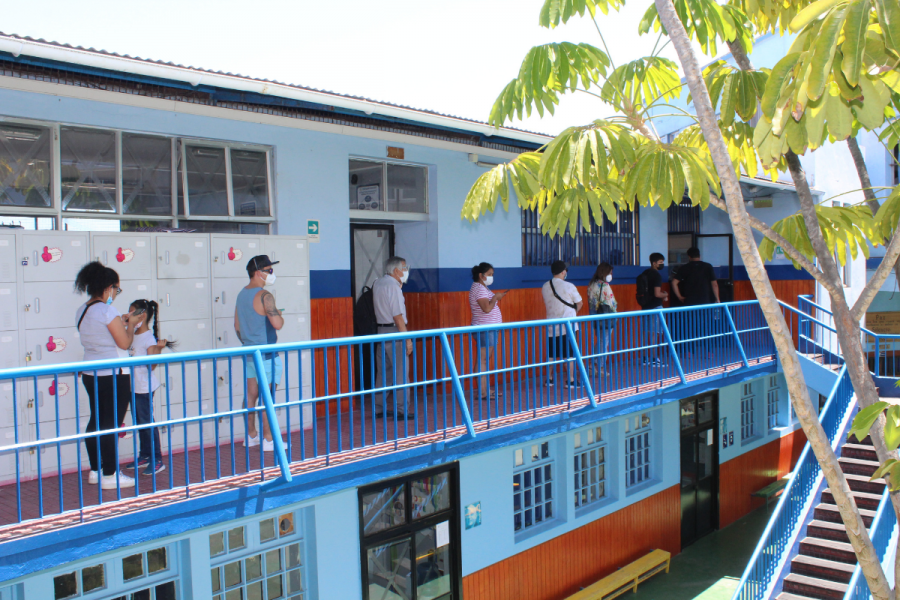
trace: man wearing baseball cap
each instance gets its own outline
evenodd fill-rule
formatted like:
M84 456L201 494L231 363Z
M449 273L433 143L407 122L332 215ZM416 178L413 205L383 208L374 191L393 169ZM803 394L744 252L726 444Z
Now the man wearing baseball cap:
M273 267L280 261L272 262L267 255L257 255L246 264L250 282L237 296L234 327L238 337L244 346L256 346L277 343L277 331L283 327L284 321L280 310L276 308L274 296L267 288L274 285L276 278ZM282 359L277 352L263 353L263 362L272 395L283 374ZM247 394L247 406L251 408L256 406L259 394L256 369L253 360L249 358L246 362ZM248 447L259 446L260 440L254 414L248 416ZM274 449L270 427L266 417L262 413L263 431L263 450L267 452Z

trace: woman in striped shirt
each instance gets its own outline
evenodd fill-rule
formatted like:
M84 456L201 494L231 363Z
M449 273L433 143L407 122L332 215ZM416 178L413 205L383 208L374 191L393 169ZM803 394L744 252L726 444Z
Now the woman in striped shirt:
M472 326L502 324L502 319L499 302L508 292L500 292L495 294L488 288L493 282L494 268L488 263L483 262L472 268L473 283L470 289L469 296L470 307L472 312ZM487 370L498 339L498 332L494 330L482 331L477 334L478 364L482 372ZM483 376L480 380L480 398L496 399L496 391L491 389L488 395L488 386L487 377Z

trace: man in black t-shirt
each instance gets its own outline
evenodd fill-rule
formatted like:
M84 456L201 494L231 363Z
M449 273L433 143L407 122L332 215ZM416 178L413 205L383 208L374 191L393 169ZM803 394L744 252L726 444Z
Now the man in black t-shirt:
M692 246L687 252L689 259L688 263L680 267L672 279L672 289L674 294L683 305L688 306L704 305L720 301L717 280L713 267L709 264L700 260L700 252L698 248Z
M651 267L642 274L648 281L646 298L642 305L642 310L655 310L662 307L663 303L668 297L668 293L662 290L662 278L660 271L664 266L665 261L663 254L653 252L650 256ZM648 349L644 355L643 364L663 365L659 350L660 338L662 331L658 315L649 315L642 319L642 345Z

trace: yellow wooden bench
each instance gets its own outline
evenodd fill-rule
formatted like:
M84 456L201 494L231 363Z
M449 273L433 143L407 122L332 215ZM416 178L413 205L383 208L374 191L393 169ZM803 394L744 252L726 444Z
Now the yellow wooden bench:
M662 550L655 550L650 553L638 559L588 587L570 596L565 600L610 600L619 596L630 590L636 592L639 584L664 569L668 574L671 556L669 552Z

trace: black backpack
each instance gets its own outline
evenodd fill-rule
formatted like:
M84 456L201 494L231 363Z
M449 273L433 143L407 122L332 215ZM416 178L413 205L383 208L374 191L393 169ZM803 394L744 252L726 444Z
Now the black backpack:
M354 335L358 336L373 335L377 333L377 320L374 307L374 294L372 288L365 286L356 303L354 309Z
M651 298L650 285L648 271L644 270L636 279L636 298L638 305L644 308L648 306L652 303Z

